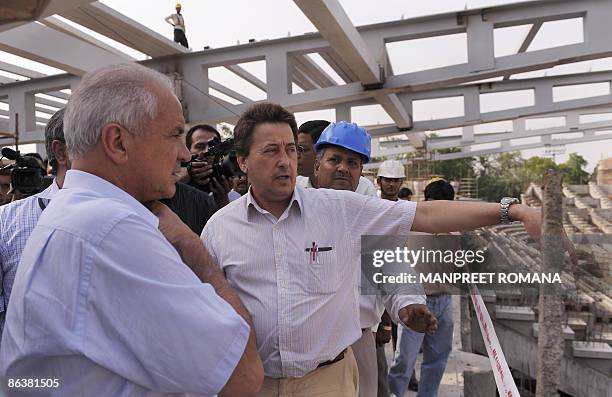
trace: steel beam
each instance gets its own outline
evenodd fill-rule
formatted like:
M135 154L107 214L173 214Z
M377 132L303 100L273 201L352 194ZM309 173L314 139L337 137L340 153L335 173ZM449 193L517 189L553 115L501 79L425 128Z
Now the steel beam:
M227 69L234 73L248 82L253 85L265 92L267 91L267 87L265 82L238 65L229 65L224 67L228 68Z
M518 145L503 144L499 147L495 148L470 151L466 150L456 153L439 154L434 155L436 160L447 160L475 156L479 156L488 154L501 153L511 151L515 151L539 148L552 145L553 146L600 141L608 140L612 141L612 135L596 135L593 130L589 132L585 132L583 137L578 138L558 139L544 139L551 136L543 136L541 142Z
M357 82L358 78L350 68L332 49L319 52L320 55L336 73L343 79L345 83Z
M382 81L379 66L375 61L368 50L365 42L351 22L348 16L340 4L337 0L293 0L296 4L315 26L323 37L329 42L339 56L343 58L359 78L364 85L380 84Z
M252 103L253 100L227 87L209 78L209 87L222 93L240 102L245 103Z
M0 33L0 49L7 52L11 53L64 70L76 75L82 75L89 71L97 69L102 66L130 61L129 59L101 49L83 41L40 24L36 23L29 23L13 29Z
M19 66L4 62L0 61L0 70L1 70L26 77L31 78L37 78L44 77L45 74L25 68Z
M322 69L313 61L306 55L293 54L289 56L293 66L299 68L300 71L316 84L317 88L324 87L330 87L336 85L335 81Z
M533 23L533 24L523 40L517 52L517 53L521 53L526 52L528 48L543 25L543 21L537 21ZM512 76L508 75L503 76L503 80L508 80Z
M134 61L134 58L115 48L74 27L54 16L53 16L40 20L42 24L58 31L69 35L93 45L111 53L113 53L120 57L128 58Z

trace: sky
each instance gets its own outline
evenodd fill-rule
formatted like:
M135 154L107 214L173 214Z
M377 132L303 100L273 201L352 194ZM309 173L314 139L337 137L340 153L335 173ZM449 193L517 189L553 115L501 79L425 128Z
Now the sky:
M316 31L313 25L292 0L229 0L219 1L181 0L190 48L198 51L207 46L216 48L245 43L250 39L262 40L293 36ZM520 3L523 1L493 0L443 0L427 1L385 0L368 1L360 0L340 0L352 23L357 26L394 20L511 3ZM393 44L388 47L395 74L464 62L465 51L461 51L463 37L457 36L440 40ZM100 0L105 4L168 38L172 39L172 28L163 19L174 11L175 1L163 0L132 1L118 0ZM565 44L581 40L581 26L576 24L549 24L540 33L532 45L534 49L545 47L554 41ZM567 145L563 154L557 156L557 161L563 162L571 152L578 152L589 161L588 169L590 173L599 159L612 156L612 140L591 143ZM500 33L500 41L496 35L496 56L510 53L516 49L526 30L515 28ZM212 78L256 100L263 99L261 92L236 82L231 73L217 70L210 73ZM367 125L390 122L389 118L378 109L354 109L353 121ZM548 74L605 69L612 70L612 58L583 65L557 67ZM295 115L299 122L315 117L334 119L332 110ZM415 120L431 118L439 106L424 106L422 112L414 115ZM262 63L249 65L247 69L265 80L265 71ZM143 59L144 55L123 46L118 47L138 59ZM522 152L524 157L544 154L544 149L537 149ZM523 77L539 77L544 73L533 72ZM446 112L454 113L454 104L444 107ZM407 54L419 54L419 57L406 57ZM48 73L60 72L49 68Z

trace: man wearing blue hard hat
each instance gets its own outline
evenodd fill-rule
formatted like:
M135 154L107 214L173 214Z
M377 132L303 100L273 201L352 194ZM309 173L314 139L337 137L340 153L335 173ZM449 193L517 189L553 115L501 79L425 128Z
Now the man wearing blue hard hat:
M330 122L325 120L311 120L302 124L298 129L298 144L302 150L298 154L298 175L296 181L297 186L310 188L318 186L314 172L314 167L316 159L316 152L314 148L324 130L330 125ZM366 195L376 196L376 190L372 182L361 175L358 179L358 186L355 192Z
M421 290L412 286L407 286L394 294L376 295L360 294L359 299L360 324L363 335L351 346L356 359L359 372L359 397L375 397L380 386L388 393L386 366L381 370L377 357L378 350L384 353L384 344L390 340L384 336L390 334L390 318L387 323L380 320L386 308L397 323L400 309L415 304L422 304L426 299ZM339 190L347 190L359 193L359 187L363 165L370 160L371 150L371 138L366 129L355 124L342 121L337 123L331 123L322 133L314 147L316 154L314 169L318 187ZM364 195L377 197L373 188L371 193L360 193Z

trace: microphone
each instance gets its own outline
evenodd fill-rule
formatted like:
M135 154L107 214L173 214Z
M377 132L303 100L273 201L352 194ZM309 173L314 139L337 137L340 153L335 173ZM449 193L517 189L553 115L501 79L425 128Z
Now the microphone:
M13 160L17 160L20 156L19 152L12 149L8 147L3 147L1 150L1 152L2 156L7 158L8 159Z

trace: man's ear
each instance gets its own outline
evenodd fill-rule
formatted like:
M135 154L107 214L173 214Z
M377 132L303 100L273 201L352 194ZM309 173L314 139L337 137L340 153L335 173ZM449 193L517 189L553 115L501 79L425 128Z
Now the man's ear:
M53 155L56 160L58 165L67 166L69 160L67 155L66 146L65 142L58 140L53 140L51 146L52 151Z
M243 173L248 174L248 166L247 157L249 156L245 156L237 155L237 161L240 168Z
M127 162L128 158L128 152L130 133L123 127L115 123L108 123L102 127L102 130L100 136L100 143L105 154L115 163L120 164Z
M315 158L314 171L314 175L317 176L318 176L319 170L321 164L320 161L319 156L316 156Z

